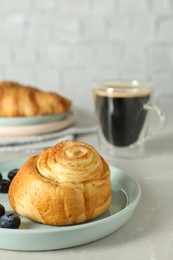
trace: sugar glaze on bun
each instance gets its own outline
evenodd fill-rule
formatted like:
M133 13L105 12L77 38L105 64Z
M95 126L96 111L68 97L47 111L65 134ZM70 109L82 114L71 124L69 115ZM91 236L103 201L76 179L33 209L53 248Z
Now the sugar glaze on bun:
M52 225L67 225L81 223L92 219L102 214L110 207L111 201L111 191L110 170L108 165L98 152L90 145L82 142L77 142L69 140L65 140L52 147L45 149L38 155L30 157L22 166L12 181L8 193L10 203L12 207L17 213L34 221L45 224Z

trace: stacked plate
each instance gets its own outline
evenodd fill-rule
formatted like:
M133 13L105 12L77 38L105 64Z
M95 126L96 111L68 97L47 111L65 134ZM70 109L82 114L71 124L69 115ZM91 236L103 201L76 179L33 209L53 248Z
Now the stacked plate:
M48 115L42 116L24 117L4 118L0 117L0 137L8 137L23 136L27 136L43 134L51 133L57 131L64 129L70 126L74 123L75 119L75 116L73 111L68 111L70 112L63 113L59 115Z

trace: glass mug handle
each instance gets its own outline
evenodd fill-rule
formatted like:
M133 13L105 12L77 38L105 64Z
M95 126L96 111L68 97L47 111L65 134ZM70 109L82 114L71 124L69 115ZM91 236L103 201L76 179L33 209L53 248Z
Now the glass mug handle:
M145 104L144 107L144 109L149 111L153 111L155 112L159 119L159 126L154 130L146 135L146 136L139 140L138 144L141 143L142 143L146 141L154 136L162 130L165 125L166 121L166 115L157 105Z

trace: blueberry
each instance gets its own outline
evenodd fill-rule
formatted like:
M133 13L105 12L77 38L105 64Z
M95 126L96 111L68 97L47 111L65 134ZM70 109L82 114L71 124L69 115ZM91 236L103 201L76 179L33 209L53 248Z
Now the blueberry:
M0 180L1 182L3 178L1 172L0 175Z
M0 193L8 193L9 186L11 182L11 181L4 179L3 178L0 182Z
M20 169L17 168L15 169L14 169L10 171L9 170L8 177L11 181L12 180L18 171Z
M21 220L19 216L18 215L14 215L13 213L10 214L1 216L0 221L0 228L5 228L18 229L21 223Z
M1 203L0 206L0 217L4 215L5 213L5 209L3 205Z

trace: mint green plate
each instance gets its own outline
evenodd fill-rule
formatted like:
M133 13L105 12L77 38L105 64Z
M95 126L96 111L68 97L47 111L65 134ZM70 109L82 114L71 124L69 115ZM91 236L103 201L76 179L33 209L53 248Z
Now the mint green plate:
M0 126L17 126L32 125L46 123L51 122L55 122L66 118L69 112L65 112L57 115L48 115L40 116L22 117L0 117Z
M114 167L111 167L112 194L112 203L108 211L107 211L99 217L91 221L81 224L69 226L65 226L57 227L39 224L31 221L25 218L21 218L22 223L19 229L0 229L0 248L4 249L34 251L59 249L77 246L95 241L108 235L119 229L122 225L126 223L133 213L140 199L141 191L139 184L134 179L127 175L122 171ZM4 162L0 163L0 172L3 174L4 178L9 170L20 167L26 159ZM8 198L6 194L0 194L0 203L4 205L7 213L13 212L8 202Z

